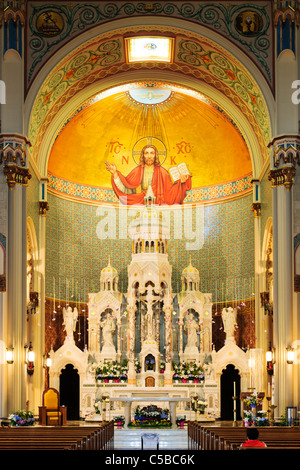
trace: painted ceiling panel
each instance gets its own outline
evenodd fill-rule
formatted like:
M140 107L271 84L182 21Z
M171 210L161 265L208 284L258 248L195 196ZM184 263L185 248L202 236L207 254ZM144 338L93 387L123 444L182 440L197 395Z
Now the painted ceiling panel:
M176 91L168 94L165 89L136 88L133 92L121 91L94 102L76 113L63 128L53 145L48 164L48 172L56 177L79 184L107 188L111 188L110 174L106 170L104 161L108 160L116 164L117 168L126 176L138 163L138 158L133 158L133 150L138 140L150 136L160 140L166 151L166 156L161 154L160 161L166 169L186 161L192 174L192 188L199 188L234 181L251 173L252 168L248 149L242 137L232 122L219 110L204 99Z

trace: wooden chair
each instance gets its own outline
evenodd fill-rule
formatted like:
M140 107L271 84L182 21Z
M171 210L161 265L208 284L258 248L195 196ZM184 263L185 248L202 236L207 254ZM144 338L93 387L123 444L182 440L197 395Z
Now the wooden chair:
M60 405L59 393L56 389L52 388L48 388L43 392L42 399L42 406L39 407L39 425L49 426L66 425L67 417L67 408Z

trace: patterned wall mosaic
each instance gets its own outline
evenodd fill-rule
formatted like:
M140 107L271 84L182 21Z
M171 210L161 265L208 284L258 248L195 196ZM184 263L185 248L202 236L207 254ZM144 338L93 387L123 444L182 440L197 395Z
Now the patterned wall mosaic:
M252 196L246 196L223 203L205 206L191 207L190 212L173 211L169 216L171 236L168 246L169 259L173 270L173 283L172 288L174 292L181 290L181 273L191 260L193 265L200 271L200 290L213 293L213 302L233 301L238 302L251 298L254 288L254 222L251 210ZM48 197L50 208L47 214L46 289L46 297L86 302L88 293L100 291L100 272L108 263L109 256L112 265L119 271L119 290L127 292L127 267L131 260L131 240L124 230L124 212L116 208L79 203L57 197L49 193Z
M225 37L246 53L260 69L272 87L273 85L273 76L272 53L273 44L272 23L272 2L268 0L243 3L237 1L227 2L184 2L180 1L151 3L147 2L126 2L122 1L108 2L93 2L78 4L68 4L59 1L46 5L41 1L28 1L27 6L28 10L26 62L27 74L27 86L30 86L34 77L49 58L54 53L71 39L96 26L118 19L136 17L144 18L149 17L162 17L186 20L208 28Z
M113 202L117 204L118 200L113 190L105 188L89 186L75 183L57 177L48 173L48 186L49 190L55 193L80 200L99 202ZM205 202L225 199L239 194L248 193L253 191L252 186L252 173L235 181L222 184L209 186L204 188L191 189L188 193L185 199L185 203Z

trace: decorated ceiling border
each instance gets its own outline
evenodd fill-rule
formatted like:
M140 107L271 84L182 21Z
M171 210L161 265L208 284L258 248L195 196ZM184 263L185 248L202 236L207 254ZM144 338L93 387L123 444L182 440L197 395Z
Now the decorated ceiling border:
M102 203L118 203L118 200L113 190L105 188L81 184L63 179L56 176L54 174L48 173L48 188L49 192L63 197L69 198L83 202ZM201 203L216 202L230 198L247 194L253 191L252 177L252 173L243 177L233 181L205 187L191 189L187 194L184 203Z
M199 38L195 39L194 35L176 35L175 54L173 63L126 63L124 48L124 37L130 31L126 28L118 34L111 33L110 37L94 38L65 57L49 75L41 87L33 105L30 119L28 136L31 143L31 157L37 162L40 149L43 139L48 127L59 112L75 95L94 83L117 74L129 71L150 70L168 71L192 77L213 87L229 99L244 115L252 127L260 146L263 162L268 157L267 146L270 140L270 124L266 104L259 88L247 70L232 57L230 53L206 38ZM166 34L175 33L172 27Z
M37 0L27 1L26 56L26 89L29 89L35 77L47 60L65 44L79 35L95 27L117 19L132 18L161 17L187 20L205 27L216 32L231 41L248 55L258 67L263 74L272 90L274 79L273 52L272 0L250 2L244 3L239 1L223 2L192 1L188 2L177 1L163 2L126 2L122 1L108 2L70 3L57 1L45 4L45 2Z

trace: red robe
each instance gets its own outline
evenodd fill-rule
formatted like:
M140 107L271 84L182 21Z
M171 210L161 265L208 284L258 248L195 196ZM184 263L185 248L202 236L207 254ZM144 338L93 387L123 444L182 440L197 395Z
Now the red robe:
M191 189L191 179L190 175L185 183L181 183L180 180L173 183L167 170L160 166L155 166L151 185L152 187L153 193L156 199L155 204L160 205L165 204L169 205L178 204L182 204L186 196L186 192ZM120 179L125 186L130 189L136 189L141 185L143 176L144 166L138 166L132 170L126 178L119 171L118 174ZM139 204L144 204L144 198L147 191L145 190L139 193L127 194L124 193L117 188L112 177L112 185L115 193L121 202L128 205Z

